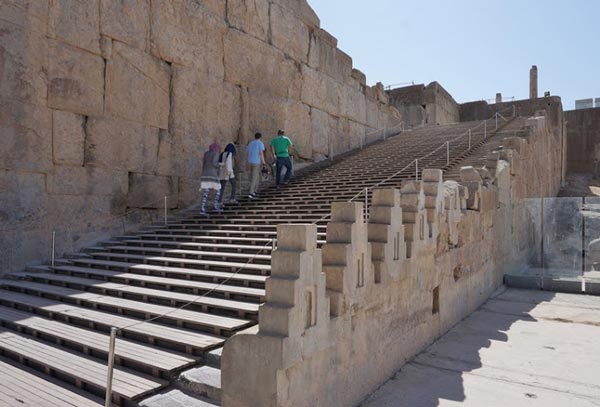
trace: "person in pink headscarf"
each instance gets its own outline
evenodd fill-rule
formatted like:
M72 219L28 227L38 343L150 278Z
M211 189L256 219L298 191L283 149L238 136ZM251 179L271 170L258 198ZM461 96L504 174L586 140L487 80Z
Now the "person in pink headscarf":
M216 142L210 145L208 152L204 153L202 173L200 181L200 189L202 194L201 207L201 214L206 215L208 214L206 208L210 196L211 190L215 190L214 197L214 210L220 212L223 210L219 200L221 193L221 186L219 178L219 157L221 148Z

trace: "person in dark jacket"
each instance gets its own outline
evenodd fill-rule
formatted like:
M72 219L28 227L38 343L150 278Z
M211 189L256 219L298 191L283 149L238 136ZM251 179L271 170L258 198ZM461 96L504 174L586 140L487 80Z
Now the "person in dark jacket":
M202 194L201 207L201 214L207 215L206 206L209 200L211 190L215 190L214 197L214 210L218 212L223 211L219 201L221 194L221 185L219 181L219 159L220 147L216 142L210 145L208 152L204 153L202 173L200 181L200 189Z

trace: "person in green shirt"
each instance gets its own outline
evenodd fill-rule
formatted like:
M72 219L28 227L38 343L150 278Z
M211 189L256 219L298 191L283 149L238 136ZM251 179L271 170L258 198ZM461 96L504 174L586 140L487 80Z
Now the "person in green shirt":
M289 149L292 145L291 140L285 135L283 130L279 130L277 136L271 142L271 150L276 160L276 187L280 186L282 168L286 167L286 171L283 183L288 184L292 171L292 163L290 157Z

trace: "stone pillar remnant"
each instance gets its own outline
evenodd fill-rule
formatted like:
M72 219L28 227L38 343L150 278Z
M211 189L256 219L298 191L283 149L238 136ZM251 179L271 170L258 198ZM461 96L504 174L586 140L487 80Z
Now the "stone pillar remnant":
M538 73L537 66L533 65L530 70L530 99L536 99L538 96Z

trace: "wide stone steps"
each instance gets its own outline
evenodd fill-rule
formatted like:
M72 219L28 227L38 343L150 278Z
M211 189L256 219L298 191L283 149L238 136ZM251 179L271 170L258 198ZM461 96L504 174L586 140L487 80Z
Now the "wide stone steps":
M8 328L37 337L47 338L58 344L81 352L85 354L103 359L107 357L108 353L109 335L56 321L10 307L0 306L0 323L3 327ZM174 371L183 369L195 363L196 359L184 354L160 349L128 340L121 340L116 343L115 353L118 365L130 367L165 378Z
M251 261L254 263L269 264L271 259L271 255L257 254L253 254L230 252L206 251L183 249L170 249L151 247L140 247L123 245L121 246L109 246L104 248L107 252L114 253L152 255L158 255L170 257L179 257L189 259L218 259L222 260L231 259L235 259L241 261ZM91 254L93 255L101 252L96 252Z
M172 350L180 351L192 355L200 355L217 347L224 343L225 338L180 328L173 327L153 322L142 323L143 319L122 316L66 303L56 300L43 297L35 294L31 295L18 292L0 289L0 304L11 306L68 323L106 332L112 327L121 328L120 336Z
M98 395L103 395L106 384L107 367L104 362L93 358L69 352L58 346L52 345L16 332L0 328L0 354L17 358L21 363L34 364L41 366L49 374L61 375L74 384ZM114 394L127 400L138 400L144 396L168 385L168 381L143 375L139 373L133 373L126 369L117 366L114 370L113 390Z
M105 405L100 398L90 398L89 393L83 397L81 389L70 386L63 382L58 382L48 377L44 377L34 370L0 356L0 405L8 407L38 406L67 407L101 407Z
M34 267L0 281L0 324L8 333L5 354L16 361L29 362L44 380L64 382L101 396L107 373L93 363L105 364L110 326L119 328L116 363L121 381L115 392L119 404L153 394L167 384L165 377L188 393L217 400L220 394L220 350L226 338L245 329L255 333L259 307L265 297L265 283L270 271L271 254L276 244L276 225L284 223L317 223L319 247L325 243L327 224L332 202L353 199L364 203L363 189L377 184L381 187L401 187L404 181L415 179L414 159L430 154L419 160L419 170L432 167L451 170L467 160L482 159L487 146L497 141L488 120L488 138L483 138L483 127L472 133L472 151L466 151L466 138L450 142L450 161L446 156L446 147L437 148L478 124L474 123L430 127L408 132L346 155L341 159L319 165L318 169L301 171L290 184L279 189L268 187L260 191L258 199L240 198L240 204L227 205L224 212L203 216L196 210L188 210L170 219L168 223L150 225L137 232L115 237L57 261L54 268ZM65 374L56 354L78 361ZM76 367L90 363L88 376L75 377ZM38 348L55 355L44 361L49 368L35 360L41 358ZM20 335L27 346L21 347L11 335ZM91 396L89 404L98 402ZM140 389L129 384L140 383ZM176 377L182 370L191 369Z

